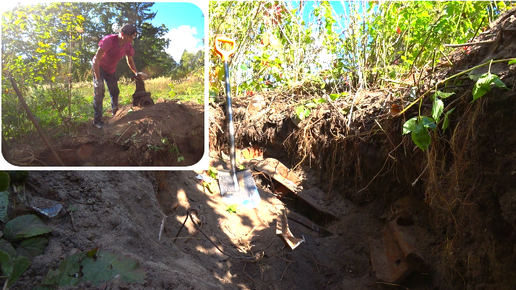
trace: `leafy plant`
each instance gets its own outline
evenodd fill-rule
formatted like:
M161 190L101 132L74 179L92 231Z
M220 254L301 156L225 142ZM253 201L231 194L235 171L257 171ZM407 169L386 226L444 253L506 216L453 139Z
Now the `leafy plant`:
M0 260L3 275L7 277L5 287L9 287L17 281L26 270L30 267L32 258L43 253L48 241L43 235L52 231L52 228L48 227L39 217L31 214L15 218L7 223L3 231L3 236L0 240Z
M147 147L155 152L157 152L163 149L161 146L157 145L147 144Z
M329 96L331 101L334 101L340 98L340 97L344 97L344 96L348 95L348 92L343 92L341 93L330 94Z
M7 191L1 191L0 194L0 220L2 223L6 223L8 218L8 214L9 196L9 192Z
M308 108L303 105L299 105L301 106L296 107L295 111L296 115L297 116L299 120L303 120L309 116L311 112L309 108Z
M474 84L472 95L473 93L473 101L481 97L487 93L491 90L491 86L493 83L496 87L501 88L507 89L506 85L502 82L498 76L489 72L488 72L479 76L477 75L471 75L470 78L476 81L475 86Z
M10 181L10 177L8 173L3 171L1 172L0 173L0 221L4 223L6 223L8 217L7 212L9 200L9 193L7 190L9 186Z
M15 283L31 265L29 259L23 256L12 256L5 252L0 250L0 260L3 276L7 277L6 281L4 285L4 289L7 289Z
M179 149L175 143L170 146L172 146L169 150L170 154L176 154L178 155L177 162L181 162L185 159L184 158L181 154Z
M3 238L11 242L18 242L30 238L51 232L52 230L50 227L46 226L44 222L38 217L32 214L20 216L8 222L5 227L3 231Z
M14 218L6 223L1 235L0 242L0 262L2 275L6 280L3 288L6 289L13 285L30 266L32 258L43 253L48 241L43 235L47 234L52 231L52 228L48 227L40 218L32 214L28 214ZM10 180L23 181L29 174L25 171L10 171L9 173L1 171L0 174L0 220L5 223L8 218L7 211L9 203L9 193L7 190L9 186Z
M425 151L429 146L431 142L431 138L428 130L436 130L436 125L434 119L426 116L416 116L407 121L403 126L403 134L411 133L411 137L413 141L421 150Z
M27 179L29 174L28 175L28 171L24 170L17 170L13 171L7 171L7 173L11 182L21 182Z
M206 178L201 181L202 186L207 189L210 193L214 193L216 189L217 186L216 181L218 172L216 168L212 167L209 167L207 174L209 178Z
M217 179L217 176L218 172L216 168L210 166L208 172L208 176L214 179Z
M453 112L454 108L450 109L448 112L444 112L444 104L442 100L447 98L454 94L438 91L431 97L433 102L432 109L432 117L422 116L416 116L405 122L403 126L403 134L411 133L411 137L413 141L418 147L424 151L429 147L431 140L429 130L435 130L442 114L444 113L445 117L443 122L442 129L446 130L449 125L449 115ZM446 81L485 65L489 64L489 68L488 72L481 75L470 75L471 79L476 81L472 93L473 97L473 101L481 97L491 90L493 84L497 87L507 89L506 85L501 81L497 75L491 73L491 64L495 61L491 60L489 63L485 63L447 78ZM419 101L421 105L421 98L427 93L425 93L405 109L406 110L413 104ZM495 62L502 62L506 60L499 60Z
M308 117L311 113L311 109L312 109L318 106L319 104L326 103L326 100L323 98L315 98L305 103L296 107L295 111L296 115L299 120L303 120Z
M10 182L10 177L8 173L4 171L0 171L0 191L5 191L8 189Z
M437 91L432 97L433 104L432 109L432 118L437 122L438 122L444 110L444 103L441 99L446 99L454 94L454 92L448 93L446 93L441 91Z
M228 212L233 214L237 213L237 207L239 206L235 205L229 205L227 209L225 210Z
M82 282L88 281L92 283L96 286L109 281L118 276L121 281L144 284L146 275L145 270L141 267L139 261L133 258L111 251L97 248L86 252L80 252L69 256L60 262L58 269L49 271L43 280L42 285L47 287L39 287L39 289L49 289L48 286L59 287L65 287L74 286Z

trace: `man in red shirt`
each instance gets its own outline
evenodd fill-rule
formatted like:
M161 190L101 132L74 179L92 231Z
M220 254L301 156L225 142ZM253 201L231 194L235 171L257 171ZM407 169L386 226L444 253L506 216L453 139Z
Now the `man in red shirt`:
M94 95L93 105L94 111L94 118L93 125L100 129L103 125L102 119L103 111L103 101L105 93L104 81L106 82L110 94L111 100L112 115L114 116L118 109L118 98L120 92L118 86L118 77L116 74L116 66L120 59L125 56L129 67L136 75L138 73L133 60L134 50L131 43L137 34L136 28L132 25L126 24L121 29L120 33L106 36L98 43L99 47L93 59Z

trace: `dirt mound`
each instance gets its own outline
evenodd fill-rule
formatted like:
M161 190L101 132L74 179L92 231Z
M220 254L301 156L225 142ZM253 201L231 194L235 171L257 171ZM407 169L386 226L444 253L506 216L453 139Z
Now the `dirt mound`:
M50 138L51 145L65 165L70 166L187 166L195 164L201 159L204 153L204 111L203 106L195 103L167 102L160 101L154 105L141 108L128 105L121 107L114 117L104 117L104 127L100 130L93 126L90 122L82 124L72 133L62 137ZM11 145L6 159L15 165L59 165L58 161L36 136L30 140L32 144L28 142Z
M61 203L65 209L73 206L77 209L71 213L66 213L64 209L57 217L45 221L53 229L44 255L35 257L32 266L12 289L32 289L41 282L49 270L58 268L59 262L65 257L74 253L91 250L98 247L115 251L137 259L146 272L146 283L142 285L115 281L95 287L88 283L82 283L71 289L105 289L109 283L109 289L222 289L221 284L203 265L189 258L187 254L177 250L167 233L159 240L160 228L164 215L156 196L157 180L155 175L130 171L108 172L93 171L47 172L30 172L25 193L29 201L37 197L44 198ZM178 173L181 184L176 185L185 191L198 190L191 172ZM18 199L18 203L11 215L19 215L24 203Z
M336 194L328 200L338 212L339 223L328 224L329 233L323 234L315 228L299 222L297 215L291 216L297 206L288 207L269 190L260 188L261 202L258 208L251 210L239 207L229 212L228 205L223 203L217 186L210 187L213 193L199 183L198 175L203 175L203 171L151 172L112 172L82 171L72 172L46 171L30 173L21 194L30 201L41 198L58 202L66 209L75 208L71 213L64 210L56 217L44 220L52 229L44 255L35 256L31 267L12 288L15 289L32 289L68 255L93 249L98 247L126 255L138 260L146 273L146 280L143 285L112 280L95 287L91 283L83 282L70 289L301 289L307 288L328 289L376 289L371 273L367 251L367 241L371 236L363 234L365 227L375 237L381 225L372 213L371 208L362 210ZM285 245L276 234L277 216L285 210L289 212L289 228L295 236L304 239L303 243L293 251ZM28 212L20 195L15 197L16 203L10 214L11 218ZM195 212L196 224L186 217L189 211Z

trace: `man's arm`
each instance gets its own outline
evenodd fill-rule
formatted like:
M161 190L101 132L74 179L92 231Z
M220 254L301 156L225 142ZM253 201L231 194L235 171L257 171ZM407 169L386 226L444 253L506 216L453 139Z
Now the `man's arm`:
M128 65L135 75L139 72L137 70L135 64L132 57L128 56L126 56L127 62Z
M93 66L93 70L95 79L100 79L100 62L103 57L106 51L99 47L94 57Z

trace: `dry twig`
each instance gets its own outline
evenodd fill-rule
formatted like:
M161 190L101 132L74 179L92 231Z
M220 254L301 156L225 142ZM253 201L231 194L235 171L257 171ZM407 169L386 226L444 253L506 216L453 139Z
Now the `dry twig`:
M263 249L258 251L257 253L252 256L244 256L246 257L238 256L234 256L225 252L214 242L209 238L195 221L196 220L192 215L192 213L197 214L197 210L193 209L189 209L187 212L187 216L184 221L175 238L174 243L185 224L189 217L191 219L193 223L196 228L218 251L227 256L234 259L253 260L257 261L263 257L263 252L266 250L274 243L275 239L272 239L268 246Z

